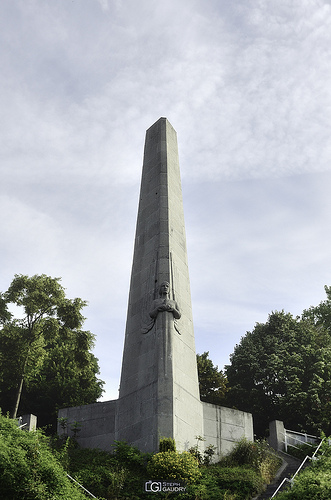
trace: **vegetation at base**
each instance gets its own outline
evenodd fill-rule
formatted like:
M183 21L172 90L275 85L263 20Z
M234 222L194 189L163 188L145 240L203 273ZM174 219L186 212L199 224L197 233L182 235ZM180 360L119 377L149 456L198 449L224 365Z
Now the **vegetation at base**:
M86 500L86 497L77 486L72 483L49 446L49 440L40 432L27 432L18 428L16 421L0 415L0 499L5 500L56 500L60 499L81 500Z
M199 448L199 443L205 441L205 439L201 436L196 436L197 441L196 445L190 448L189 451L197 460L200 466L203 465L208 465L212 462L214 454L215 454L215 446L211 445L207 445L202 453Z
M73 438L48 437L40 431L28 432L18 428L16 421L0 415L0 499L5 500L81 500L87 498L81 489L67 477L68 473L100 500L134 500L145 499L144 483L149 480L179 480L187 483L187 493L176 495L177 500L243 500L248 499L263 489L263 484L271 478L279 464L265 443L252 443L246 440L240 441L232 452L218 463L207 466L199 464L193 454L186 452L166 451L153 454L142 453L138 449L123 442L116 442L112 453L94 449L80 449ZM163 493L158 498L168 498Z
M331 411L331 287L325 287L327 299L316 306L304 311L299 318L283 311L270 313L267 323L257 323L252 331L247 333L241 340L230 357L230 364L225 369L229 387L225 404L254 414L254 430L258 436L267 436L269 421L282 420L286 428L317 435L331 433L330 415Z
M161 438L159 442L159 452L172 451L176 452L176 444L174 439L172 438Z
M204 488L199 487L191 489L198 497L191 497L206 500L228 499L235 500L243 500L250 499L254 496L263 491L264 484L260 475L254 469L236 466L228 467L212 466L204 471L203 477L201 484Z
M96 496L106 499L142 499L147 497L142 488L146 480L165 480L182 481L187 484L187 493L176 495L176 499L213 500L220 499L245 500L262 491L265 483L271 481L281 462L265 442L252 443L246 440L241 440L231 453L222 459L219 463L207 466L201 465L192 453L168 450L154 454L141 453L138 449L122 442L117 442L112 454L96 450L83 450L76 447L68 447L66 454L62 455L62 460L69 460L68 466L71 474L86 486ZM167 497L160 493L159 498Z
M238 466L249 467L258 472L259 472L264 483L270 483L272 480L281 464L281 460L269 446L265 440L260 440L252 442L243 437L236 445L231 452L222 459L220 463L226 466Z
M321 454L318 459L311 462L309 467L303 470L294 480L292 488L288 487L287 490L277 494L276 499L279 500L330 500L331 496L331 447L326 439L321 448Z
M150 478L155 478L165 480L173 480L184 481L190 484L195 484L201 475L198 462L194 456L188 452L165 451L153 455L147 466L147 473Z
M99 372L98 361L91 351L94 344L94 334L83 329L85 319L81 311L87 304L80 298L68 299L65 294L65 290L60 283L60 278L54 278L44 275L37 275L30 277L23 275L16 275L6 292L0 294L0 406L4 412L8 412L15 418L19 409L20 414L32 413L38 416L38 426L55 426L58 408L93 403L101 396L103 383L97 376ZM11 312L13 308L17 317Z
M305 443L301 444L297 444L296 446L292 446L288 445L287 450L287 454L291 455L292 456L301 460L301 461L305 459L306 456L312 457L317 447L317 444L310 445Z
M69 438L63 446L59 440L56 444L57 450L57 454L62 464L70 474L96 496L101 499L138 499L142 497L143 485L146 480L146 466L150 458L150 454L141 453L138 449L123 442L117 442L112 453L107 452L95 449L82 449L75 445L75 441Z

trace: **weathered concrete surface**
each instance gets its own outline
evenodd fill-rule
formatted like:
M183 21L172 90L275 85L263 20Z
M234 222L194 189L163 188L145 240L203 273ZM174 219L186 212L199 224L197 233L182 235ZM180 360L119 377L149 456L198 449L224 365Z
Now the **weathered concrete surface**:
M269 436L268 441L270 446L277 451L283 451L284 449L285 434L285 430L283 421L276 420L269 423Z
M109 451L115 440L115 419L117 400L113 400L105 402L100 402L92 404L60 409L58 415L58 435L74 436L73 427L77 422L79 430L77 434L77 440L82 447L87 448L97 448ZM66 419L65 428L62 428L60 419Z
M252 414L233 409L202 402L204 423L204 430L203 434L206 446L212 444L216 448L215 455L216 459L230 451L238 440L244 437L252 441L254 440L253 425Z
M59 412L59 419L62 418L66 419L66 427L64 431L60 424L58 426L58 435L74 436L73 427L77 421L81 430L77 433L77 440L82 447L91 448L97 448L110 451L115 439L115 418L118 400L110 401L62 409ZM194 444L196 444L196 436L204 436L205 442L200 444L201 449L210 445L215 446L215 458L216 460L230 451L236 442L243 437L253 441L253 428L252 415L248 413L237 410L201 402L201 406L203 410L203 431L193 437ZM127 442L131 444L135 443L140 448L137 438L140 436L134 435L134 430L143 433L138 425L134 427L132 435L128 437ZM130 407L126 417L130 423ZM146 426L146 437L148 434L149 426L147 421ZM139 400L134 403L139 407Z
M21 428L28 431L32 431L36 430L37 426L37 416L36 416L32 414L26 414L19 418L19 425L23 427Z
M202 409L200 404L187 258L184 219L176 133L166 118L160 118L146 133L145 149L130 290L118 409L116 420L116 439L131 441L142 449L148 451L157 451L160 436L174 437L180 450L195 444L195 436L202 434ZM154 325L149 314L153 302L158 296L159 287L164 280L170 283L170 299L178 303L182 317L176 321L171 312L159 312Z

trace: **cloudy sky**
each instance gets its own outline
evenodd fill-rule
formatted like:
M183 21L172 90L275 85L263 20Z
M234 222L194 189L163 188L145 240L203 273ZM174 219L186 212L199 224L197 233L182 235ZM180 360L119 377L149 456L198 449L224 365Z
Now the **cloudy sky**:
M222 368L245 332L253 329L256 322L265 322L271 310L285 310L295 315L325 299L324 284L331 285L331 0L164 0L2 0L0 8L0 141L0 291L6 291L15 273L60 276L69 298L80 297L88 301L86 327L96 335L95 355L99 358L102 379L106 381L104 399L117 398L119 382L145 132L161 115L167 117L178 134L194 321L197 352L209 351L212 361Z

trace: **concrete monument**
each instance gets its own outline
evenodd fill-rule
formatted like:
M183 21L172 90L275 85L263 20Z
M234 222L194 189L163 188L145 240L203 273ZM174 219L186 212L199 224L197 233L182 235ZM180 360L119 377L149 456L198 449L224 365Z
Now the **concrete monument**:
M200 401L192 316L183 209L176 132L165 118L161 118L146 132L146 138L131 281L119 398L116 426L118 438L133 441L142 449L156 450L160 437L174 437L179 447L184 448L187 443L194 444L195 436L202 435L202 409Z
M118 400L60 410L58 416L81 422L80 442L84 446L97 446L107 450L115 440L127 441L144 451L157 451L160 437L174 437L178 450L186 450L196 444L196 436L204 436L207 444L216 445L217 454L229 450L235 441L243 436L253 440L252 416L246 413L200 402L191 302L182 198L176 132L166 118L161 118L146 131L143 167L128 307L119 396Z

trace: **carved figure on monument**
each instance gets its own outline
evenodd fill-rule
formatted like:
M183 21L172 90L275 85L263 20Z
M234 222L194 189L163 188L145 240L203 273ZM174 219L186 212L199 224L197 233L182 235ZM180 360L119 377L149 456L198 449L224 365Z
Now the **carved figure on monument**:
M169 298L170 284L166 281L160 285L159 292L160 298L153 301L152 309L149 313L151 318L156 319L159 312L167 311L172 313L175 319L180 319L181 315L177 304L174 300L170 300Z
M159 291L160 298L154 300L151 307L149 314L151 321L146 325L142 329L142 333L148 333L152 329L155 324L156 319L159 313L168 312L172 313L174 320L174 326L176 331L180 334L177 324L176 320L180 320L181 314L178 305L176 301L169 298L170 288L170 283L166 281L160 284Z

